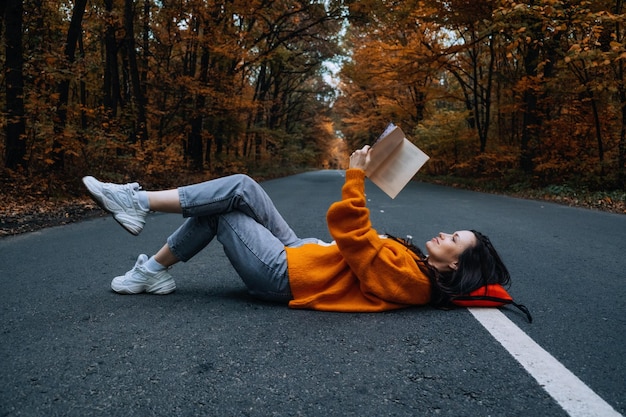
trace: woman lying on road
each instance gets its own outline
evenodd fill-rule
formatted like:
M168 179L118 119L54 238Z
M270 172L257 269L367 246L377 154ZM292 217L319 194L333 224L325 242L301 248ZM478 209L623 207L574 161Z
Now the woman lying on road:
M358 312L376 312L418 305L448 306L456 296L468 294L489 284L507 285L511 276L487 237L475 231L463 230L451 234L441 233L425 244L427 255L414 246L390 236L380 236L371 225L365 197L365 169L369 162L369 145L352 153L342 190L342 200L331 205L327 213L327 221L333 243L325 243L313 238L301 239L292 231L261 186L245 175L235 175L166 191L142 191L137 183L121 185L100 182L91 176L82 180L97 203L114 216L114 219L135 236L142 231L148 211L180 213L187 219L167 240L166 244L154 256L139 255L134 267L124 275L115 277L111 284L113 291L124 294L150 293L167 294L175 290L175 281L167 270L179 261L188 261L217 237L230 261L252 294L263 299L288 303L289 307L329 311Z

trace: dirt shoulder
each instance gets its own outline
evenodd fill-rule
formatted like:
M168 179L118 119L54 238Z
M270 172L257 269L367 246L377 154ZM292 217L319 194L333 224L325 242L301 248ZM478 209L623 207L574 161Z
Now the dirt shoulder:
M10 193L0 191L0 199L3 203L0 209L0 238L34 231L49 227L58 226L90 218L107 215L88 197L46 198L40 195L32 195L28 189L14 190ZM599 198L543 194L535 192L528 192L524 193L514 193L514 197L546 201L571 206L621 214L626 214L626 203L621 200L617 200L607 197Z
M1 196L5 203L0 210L0 238L6 236L15 235L34 231L49 227L58 226L94 217L106 215L99 207L88 198L59 200L55 201L46 200L34 202L15 197L9 200L6 196Z

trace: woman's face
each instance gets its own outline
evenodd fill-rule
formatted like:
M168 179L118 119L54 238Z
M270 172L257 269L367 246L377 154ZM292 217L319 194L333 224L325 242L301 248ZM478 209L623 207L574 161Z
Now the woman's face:
M476 237L473 232L466 230L462 230L451 234L441 233L426 243L425 246L428 253L428 263L441 272L447 272L456 270L460 254L467 249L476 245Z

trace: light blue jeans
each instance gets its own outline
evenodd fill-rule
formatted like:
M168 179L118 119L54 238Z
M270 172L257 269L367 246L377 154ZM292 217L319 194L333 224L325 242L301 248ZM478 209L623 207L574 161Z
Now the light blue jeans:
M285 246L295 247L310 242L317 242L317 239L300 239L282 217L267 194L259 184L246 175L238 174L193 185L178 188L183 215L187 218L183 225L168 238L167 243L174 255L180 260L186 262L209 244L216 237L223 246L226 255L252 295L268 300L286 302L292 299L288 275Z

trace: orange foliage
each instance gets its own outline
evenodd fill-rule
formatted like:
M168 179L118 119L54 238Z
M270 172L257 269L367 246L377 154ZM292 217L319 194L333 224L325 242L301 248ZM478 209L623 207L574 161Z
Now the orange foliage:
M568 181L575 185L599 188L623 188L626 181L626 101L624 15L623 5L608 0L574 2L502 0L412 0L400 2L378 1L275 1L267 8L261 0L148 2L148 8L131 8L134 34L126 36L130 16L124 15L126 0L88 2L73 62L64 53L74 2L24 2L24 74L25 150L21 160L31 174L45 174L54 169L69 177L87 171L113 176L148 176L165 180L191 168L211 174L266 167L341 166L338 155L372 141L390 120L396 123L433 157L423 172L495 177L515 171L540 184ZM324 64L331 60L343 63L337 91L323 81ZM69 83L67 104L60 102L63 83ZM5 145L16 140L5 128ZM130 63L130 49L136 53L136 69ZM4 118L4 128L15 121ZM346 141L336 140L338 130ZM66 111L67 122L59 122Z
M626 81L625 76L626 40L621 29L626 21L623 9L615 10L615 1L572 2L499 0L487 1L470 0L443 2L425 0L401 2L388 9L380 2L370 1L359 5L359 21L348 33L353 56L342 72L342 96L335 105L342 122L341 128L352 146L370 141L387 121L395 121L432 156L423 173L454 173L467 177L499 179L505 172L538 185L568 183L573 186L600 189L624 188L626 183Z

